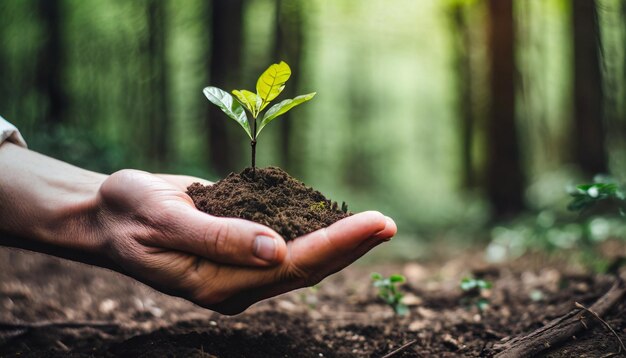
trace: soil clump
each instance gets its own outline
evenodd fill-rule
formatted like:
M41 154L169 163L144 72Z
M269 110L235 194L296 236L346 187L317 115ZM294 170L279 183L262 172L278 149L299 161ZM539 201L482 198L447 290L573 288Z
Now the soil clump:
M192 199L198 209L209 214L222 217L234 217L253 221L267 226L273 229L288 241L330 225L337 221L350 215L345 204L340 207L337 203L330 200L318 191L306 186L279 168L273 167L257 168L255 172L250 168L246 168L240 173L231 173L225 178L210 186L205 186L199 183L195 183L188 187L187 193Z

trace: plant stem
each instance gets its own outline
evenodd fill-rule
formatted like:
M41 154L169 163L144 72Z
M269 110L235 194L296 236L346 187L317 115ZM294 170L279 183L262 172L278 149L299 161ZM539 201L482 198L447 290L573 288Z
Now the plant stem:
M255 173L255 165L256 147L256 139L253 139L251 142L252 153L251 160L253 172L253 177Z
M256 147L257 139L256 141L257 135L257 121L256 117L254 117L253 124L253 137L251 143L251 163L253 171L253 179L255 178L256 170Z

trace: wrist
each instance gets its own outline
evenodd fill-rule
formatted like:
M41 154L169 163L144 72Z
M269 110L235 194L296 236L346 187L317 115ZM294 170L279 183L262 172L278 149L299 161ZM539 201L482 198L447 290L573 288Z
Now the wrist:
M70 181L51 183L55 189L58 199L53 202L45 203L38 209L41 216L40 224L35 226L35 230L32 234L38 241L47 243L82 253L98 255L106 251L106 237L103 233L103 223L101 210L98 204L98 195L99 189L106 176L98 173L84 171L80 172L75 172Z
M0 177L0 235L0 245L12 246L62 256L89 263L91 256L98 256L106 245L103 241L103 235L98 235L100 224L97 203L98 191L106 175L84 170L17 146L11 143L5 143L0 146L0 168L5 169Z

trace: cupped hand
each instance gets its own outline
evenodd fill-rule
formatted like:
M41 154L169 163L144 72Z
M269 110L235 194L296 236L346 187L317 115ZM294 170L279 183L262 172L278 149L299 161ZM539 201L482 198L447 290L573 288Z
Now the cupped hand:
M186 176L157 175L135 170L124 170L113 174L103 182L98 194L96 215L101 238L107 245L107 255L120 267L122 272L167 293L183 297L201 306L226 314L240 313L255 302L298 288L312 285L347 266L379 244L390 239L396 232L395 222L377 212L366 212L353 215L332 225L286 243L276 232L266 226L240 219L215 217L198 211L185 191L192 182L209 183L200 179Z

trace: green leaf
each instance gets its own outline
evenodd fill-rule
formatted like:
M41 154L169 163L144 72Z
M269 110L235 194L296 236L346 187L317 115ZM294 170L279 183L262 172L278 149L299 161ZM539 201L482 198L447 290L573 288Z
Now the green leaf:
M208 99L222 110L227 116L236 121L242 126L252 140L252 136L248 120L243 107L228 93L216 87L208 87L204 88L203 92Z
M377 288L385 287L386 285L384 281L385 280L375 280L374 279L373 286Z
M315 92L304 95L300 95L292 99L288 99L284 100L277 104L273 106L265 113L258 129L258 133L260 133L264 126L279 116L287 112L292 108L296 106L312 99L316 94Z
M400 316L404 316L408 314L409 313L409 309L408 308L405 304L401 303L399 303L393 306L393 308L395 313Z
M281 93L285 86L286 81L288 80L291 74L290 67L285 62L281 61L280 63L271 65L259 78L256 86L257 94L262 100L259 111L263 110L267 105Z
M252 114L255 119L257 117L260 104L261 100L256 94L250 91L246 90L233 90L232 93L236 96L240 103L246 107Z
M463 278L461 282L460 286L463 291L467 291L472 289L476 287L476 281L473 279L467 278Z
M406 280L404 276L399 274L394 274L390 276L390 281L393 283L404 283Z
M380 273L374 272L372 273L371 274L371 279L374 280L380 280L382 279L382 275Z
M490 304L489 300L488 300L484 298L481 298L477 300L476 305L480 311L484 311L488 309Z
M589 207L595 204L595 200L585 195L577 195L571 203L567 206L568 210L573 211L579 211Z

